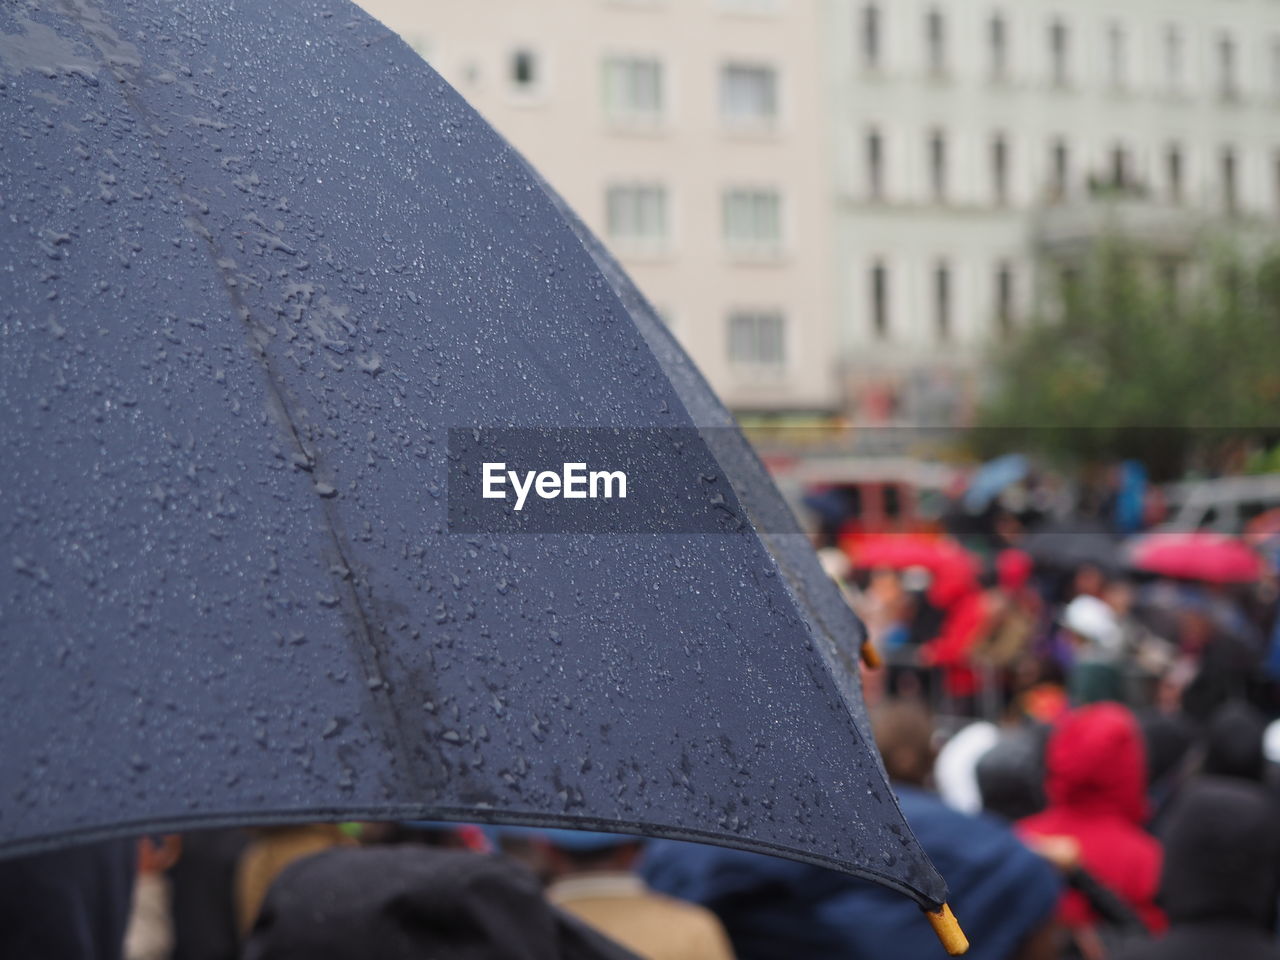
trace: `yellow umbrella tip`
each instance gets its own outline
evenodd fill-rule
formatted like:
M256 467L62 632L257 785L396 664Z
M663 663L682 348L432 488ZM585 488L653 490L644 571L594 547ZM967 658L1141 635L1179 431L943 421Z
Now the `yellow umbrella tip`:
M866 667L870 669L877 669L881 667L883 663L882 659L878 651L873 645L870 640L865 640L861 647L861 658Z
M942 945L949 955L958 956L967 952L969 948L969 942L948 904L944 903L937 911L926 911L926 915L934 931Z

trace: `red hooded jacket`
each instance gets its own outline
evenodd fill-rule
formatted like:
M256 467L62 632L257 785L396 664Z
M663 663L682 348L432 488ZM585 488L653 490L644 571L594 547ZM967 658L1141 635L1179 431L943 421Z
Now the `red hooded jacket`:
M1059 723L1049 742L1046 755L1046 789L1048 809L1019 822L1017 829L1024 836L1071 836L1080 844L1082 866L1135 909L1149 929L1158 933L1166 927L1166 919L1155 903L1162 865L1162 851L1158 841L1142 828L1147 817L1145 748L1136 721L1129 710L1115 703L1099 703L1071 712ZM1067 926L1089 926L1096 920L1080 894L1070 891L1064 894L1058 919Z

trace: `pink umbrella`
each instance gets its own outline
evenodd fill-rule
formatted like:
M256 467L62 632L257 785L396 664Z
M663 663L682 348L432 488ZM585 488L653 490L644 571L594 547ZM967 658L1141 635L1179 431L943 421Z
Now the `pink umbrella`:
M1258 580L1265 570L1262 558L1242 540L1224 535L1206 532L1154 533L1139 537L1131 543L1129 557L1131 565L1136 569L1165 576L1211 583L1248 583Z

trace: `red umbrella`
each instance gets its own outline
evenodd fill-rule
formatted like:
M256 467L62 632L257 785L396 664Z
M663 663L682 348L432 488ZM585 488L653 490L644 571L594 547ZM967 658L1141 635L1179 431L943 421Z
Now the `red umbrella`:
M947 606L963 595L977 588L978 564L974 557L956 542L941 538L901 534L860 536L855 543L843 544L854 566L862 569L879 568L902 570L912 567L922 567L933 575L933 584L930 589L930 600L939 606Z
M1134 568L1164 576L1213 583L1250 583L1260 578L1264 570L1262 558L1243 541L1226 535L1204 532L1186 533L1154 533L1135 539L1130 549L1130 562Z
M942 570L971 570L976 576L976 563L973 557L957 543L946 539L906 534L883 534L859 537L857 542L844 545L855 567L901 569L918 566L936 573Z

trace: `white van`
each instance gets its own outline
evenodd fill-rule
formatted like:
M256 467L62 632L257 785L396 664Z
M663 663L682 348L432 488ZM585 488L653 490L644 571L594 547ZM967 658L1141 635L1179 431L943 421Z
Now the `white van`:
M1185 531L1206 530L1228 534L1241 534L1252 519L1269 510L1280 508L1280 473L1175 483L1167 486L1165 492L1169 506L1168 520L1155 528L1162 531Z

